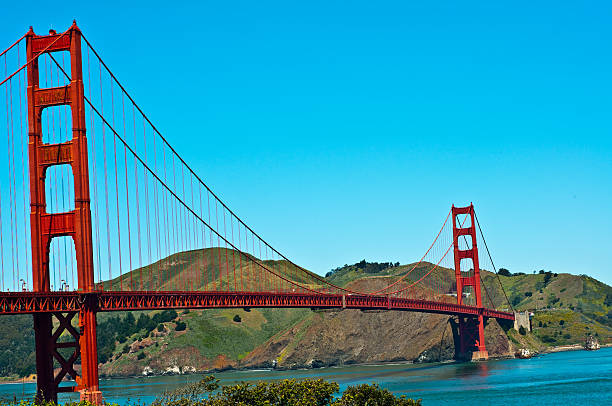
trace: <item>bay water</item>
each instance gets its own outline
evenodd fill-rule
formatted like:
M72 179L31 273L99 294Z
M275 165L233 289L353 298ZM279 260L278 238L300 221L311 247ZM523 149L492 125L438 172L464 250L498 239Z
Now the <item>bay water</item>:
M481 405L506 406L510 404L533 405L612 405L612 348L605 348L598 351L571 351L548 354L525 360L515 359L468 363L410 364L359 365L305 370L280 371L274 370L231 371L214 374L224 385L242 381L253 382L264 380L319 378L339 382L341 392L348 386L363 383L376 383L396 394L405 394L413 398L422 398L424 406L443 405ZM101 389L106 400L121 405L149 404L163 392L201 379L201 375L169 376L101 379ZM35 384L29 383L0 384L0 398L9 400L22 398L31 399L35 390ZM78 400L78 395L61 395L60 401Z

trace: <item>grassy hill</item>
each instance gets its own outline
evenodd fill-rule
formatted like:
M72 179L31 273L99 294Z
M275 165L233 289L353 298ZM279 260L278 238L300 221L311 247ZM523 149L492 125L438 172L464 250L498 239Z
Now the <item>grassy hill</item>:
M102 375L139 375L144 373L185 372L236 367L271 366L272 362L285 367L413 359L441 360L452 356L452 340L446 316L399 312L372 313L353 311L322 313L304 309L212 309L170 312L155 311L124 313L102 313L98 315L99 331L98 341ZM511 352L508 342L515 347L526 346L540 350L547 346L580 343L587 334L598 336L603 343L612 342L612 288L588 276L550 273L496 275L483 270L482 279L497 308L508 310L500 281L515 309L534 311L533 334L522 335L512 330L507 331L509 341L499 340L502 329L490 324L487 345L500 356ZM141 289L172 290L188 282L194 288L214 290L218 287L256 283L249 259L223 247L179 253L105 283L105 289L134 286ZM386 286L415 268L398 287L414 282L431 269L432 264L369 263L363 261L335 269L325 277L332 283L358 290L372 291ZM4 349L0 354L0 376L25 375L34 372L34 348L31 316L6 316L0 326L0 341ZM313 274L300 272L285 261L265 261L265 265L284 277L314 287L320 285ZM438 267L432 276L443 283L438 288L447 300L452 300L454 270ZM243 277L234 281L234 270ZM381 330L386 333L381 341Z
M602 341L607 343L612 342L612 287L585 275L559 274L541 271L534 274L513 274L509 276L500 275L501 281L515 309L522 311L532 311L535 315L532 323L534 330L534 335L546 345L562 345L579 343L584 341L586 335L594 335Z

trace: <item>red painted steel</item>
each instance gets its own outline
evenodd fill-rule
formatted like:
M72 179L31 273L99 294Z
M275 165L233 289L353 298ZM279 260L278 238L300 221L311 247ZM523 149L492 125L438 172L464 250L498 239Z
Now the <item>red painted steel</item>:
M476 308L485 310L482 304L482 297L480 273L473 203L466 207L452 207L453 238L454 254L455 274L457 289L457 302L460 306L463 302L464 287L471 286L476 300ZM479 358L487 358L488 355L485 344L484 331L484 318L483 314L478 314L477 319L477 323L473 323L459 316L459 329L461 348L461 353L466 354L469 352L479 352ZM469 275L464 275L465 271L461 269L461 259L471 259L473 266L473 274ZM457 227L457 216L466 215L470 217L470 227ZM467 245L472 247L464 250L460 249L459 240L460 236L470 241Z
M46 292L42 293L30 292L0 293L0 315L7 314L78 312L85 302L89 302L89 306L98 311L121 311L189 308L193 309L222 308L333 308L402 310L455 315L467 317L476 317L493 318L501 320L514 320L514 314L485 308L452 303L446 303L424 300L400 298L387 296L267 292L201 292L181 291L163 292L136 291L132 292L92 292L88 293L72 292Z
M30 187L33 290L37 292L50 292L49 260L49 249L52 238L68 235L73 239L76 253L79 292L90 292L94 288L88 165L81 54L81 33L74 22L67 33L38 36L30 29L26 36L27 57L30 62L27 66L28 87L27 92L28 98ZM55 350L59 347L57 330L52 332L51 314L35 313L34 318L37 361L38 399L57 401L57 392L69 390L81 392L81 399L100 403L101 399L98 383L95 307L90 306L90 301L85 301L71 311L79 311L79 334L75 334L75 352L67 361ZM45 178L47 169L53 165L70 164L73 173L75 209L71 212L52 214L47 213L45 194ZM57 88L39 89L39 74L38 57L42 54L67 50L70 54L71 80L69 85ZM55 105L70 105L72 114L72 140L61 144L42 144L42 110ZM59 383L66 374L72 375L78 384L74 387L59 389ZM74 364L80 355L82 376L78 377L74 371ZM54 375L53 366L54 358L61 366L59 374ZM64 320L62 315L55 314L56 319Z

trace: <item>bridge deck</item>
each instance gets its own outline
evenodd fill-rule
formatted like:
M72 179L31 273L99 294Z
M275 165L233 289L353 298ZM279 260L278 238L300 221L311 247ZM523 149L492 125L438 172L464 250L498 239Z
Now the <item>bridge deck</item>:
M24 314L42 312L67 312L78 311L83 304L87 302L102 312L136 310L174 309L187 308L193 309L226 308L333 308L412 311L453 315L476 316L481 314L485 317L499 319L514 320L514 314L497 310L456 304L415 299L397 298L387 296L289 293L263 292L248 293L236 292L198 292L176 291L168 292L146 291L136 291L132 292L95 292L91 293L63 292L36 293L32 292L0 292L0 314Z

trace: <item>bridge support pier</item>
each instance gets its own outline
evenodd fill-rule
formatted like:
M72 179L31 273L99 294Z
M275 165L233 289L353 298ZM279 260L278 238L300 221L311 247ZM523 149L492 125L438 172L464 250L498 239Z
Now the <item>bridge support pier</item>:
M57 402L57 395L54 383L54 374L52 350L52 315L49 313L35 313L33 316L35 336L36 363L37 381L37 390L36 399L37 403L41 403L45 401L52 401Z
M98 388L97 352L95 311L85 302L78 314L78 328L72 324L77 312L61 313L46 313L34 314L34 321L36 352L37 384L36 402L41 403L46 401L57 402L59 393L66 392L80 392L80 400L86 400L96 404L101 404L102 400L101 393ZM67 375L76 381L76 386L59 386ZM81 359L81 376L78 375L75 367L79 358ZM63 335L71 336L73 340L69 341L58 339ZM54 330L54 319L57 326ZM54 368L57 363L58 368Z
M484 317L481 315L476 318L469 318L459 317L459 321L458 325L459 329L459 350L458 354L459 358L471 361L488 359L488 352L485 345L484 330Z

